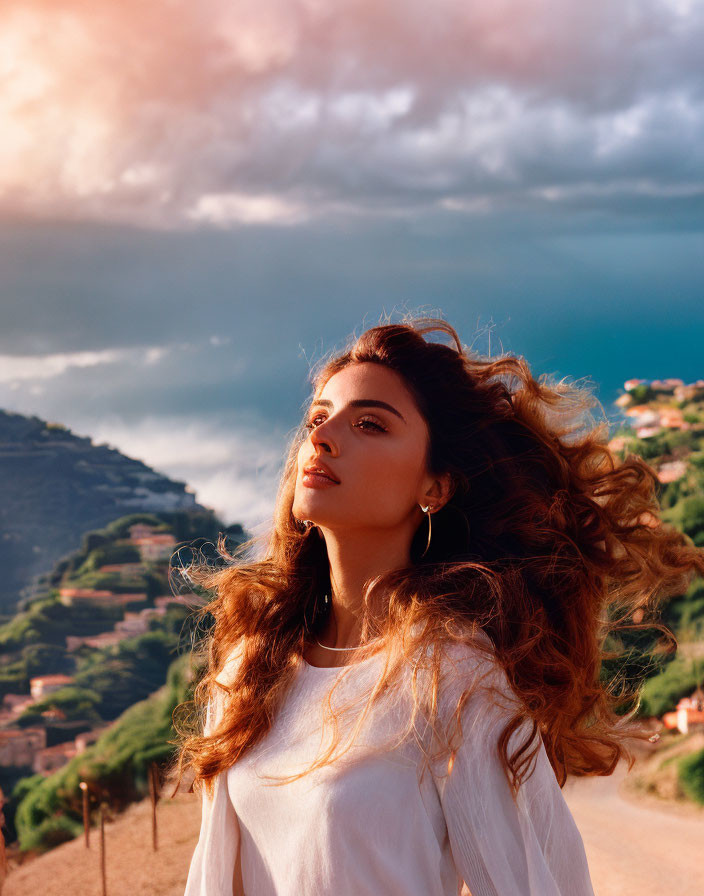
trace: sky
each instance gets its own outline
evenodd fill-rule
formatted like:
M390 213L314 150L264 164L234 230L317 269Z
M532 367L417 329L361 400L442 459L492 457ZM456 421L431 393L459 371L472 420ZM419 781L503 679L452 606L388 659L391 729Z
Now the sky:
M270 516L284 450L308 394L310 367L368 327L412 313L444 317L456 327L464 344L485 355L509 352L524 356L535 372L590 381L608 413L626 378L675 376L690 381L704 376L701 347L704 330L704 0L434 0L280 0L120 1L4 0L0 17L0 408L63 423L191 485L199 501L255 532Z

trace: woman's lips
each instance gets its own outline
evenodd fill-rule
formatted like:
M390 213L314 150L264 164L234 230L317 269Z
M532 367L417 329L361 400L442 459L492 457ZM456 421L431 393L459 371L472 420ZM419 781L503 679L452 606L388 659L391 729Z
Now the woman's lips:
M304 485L311 488L319 488L339 484L323 474L314 472L304 472L302 479L303 486Z

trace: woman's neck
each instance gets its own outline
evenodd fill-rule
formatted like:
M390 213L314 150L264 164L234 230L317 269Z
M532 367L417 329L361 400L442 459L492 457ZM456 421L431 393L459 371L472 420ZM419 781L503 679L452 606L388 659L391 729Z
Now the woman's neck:
M336 648L357 646L361 638L361 625L364 587L368 582L385 573L410 564L409 542L401 528L378 530L347 530L341 533L319 527L325 541L329 565L331 587L329 596L332 606L328 625L319 640L327 646Z

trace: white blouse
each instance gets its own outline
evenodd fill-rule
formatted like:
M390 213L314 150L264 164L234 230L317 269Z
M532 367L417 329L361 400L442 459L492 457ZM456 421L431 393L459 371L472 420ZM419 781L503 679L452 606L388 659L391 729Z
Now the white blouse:
M479 690L463 707L462 738L450 776L446 774L447 761L432 763L421 777L418 772L422 757L419 744L411 737L394 749L375 753L373 749L408 719L394 706L372 713L349 753L291 783L271 787L267 775L286 775L301 771L318 755L324 738L322 698L337 675L345 671L339 690L341 697L353 698L372 683L383 661L381 653L353 666L318 668L303 660L284 704L266 737L237 763L217 776L213 798L203 795L200 835L191 860L184 896L233 896L233 877L239 856L244 896L459 896L464 881L473 896L594 896L583 842L541 742L531 777L522 784L515 804L494 746L508 716ZM474 673L487 670L491 683L510 699L516 699L502 667L474 649L455 644L448 655L461 673L462 686L448 686L438 705L444 720ZM531 726L526 722L510 737L509 756L524 741ZM205 731L210 732L220 717L220 698L213 714L209 705Z

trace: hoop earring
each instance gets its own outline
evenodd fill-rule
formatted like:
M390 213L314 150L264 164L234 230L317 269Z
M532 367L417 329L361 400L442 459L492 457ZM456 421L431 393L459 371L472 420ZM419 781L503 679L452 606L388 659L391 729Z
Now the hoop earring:
M431 539L431 520L430 505L425 506L425 508L422 504L418 504L423 512L427 514L428 522L428 540L425 548L422 554L421 553L421 557L425 556L430 545Z

